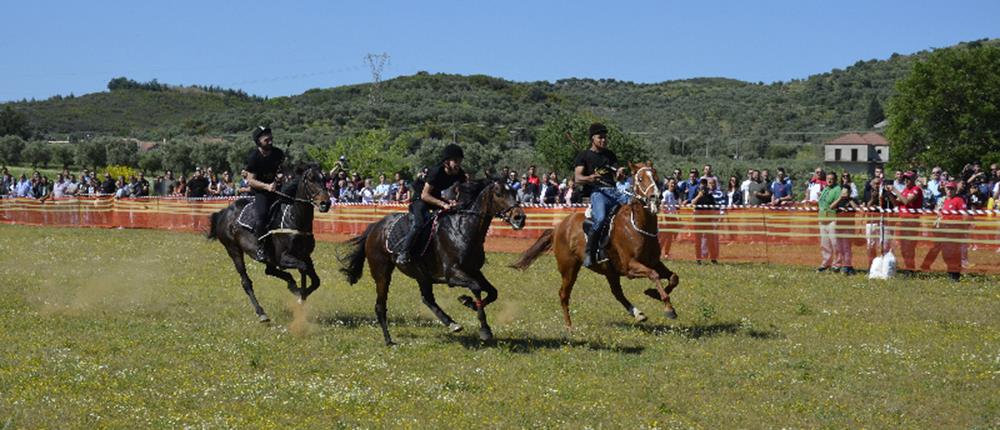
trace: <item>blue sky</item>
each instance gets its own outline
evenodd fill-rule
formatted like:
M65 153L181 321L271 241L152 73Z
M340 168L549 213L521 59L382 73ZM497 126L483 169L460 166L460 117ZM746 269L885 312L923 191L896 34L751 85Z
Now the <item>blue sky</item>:
M57 94L81 94L105 90L107 81L117 76L176 84L220 85L270 97L298 94L306 90L371 81L371 75L362 58L368 53L388 53L391 59L383 75L388 78L420 71L490 75L518 81L553 80L571 77L606 78L645 82L701 77L720 77L769 82L806 77L865 60L979 39L1000 37L1000 1L696 1L686 2L664 1L371 1L363 2L109 1L65 2L43 1L6 1L0 35L0 100L41 99Z

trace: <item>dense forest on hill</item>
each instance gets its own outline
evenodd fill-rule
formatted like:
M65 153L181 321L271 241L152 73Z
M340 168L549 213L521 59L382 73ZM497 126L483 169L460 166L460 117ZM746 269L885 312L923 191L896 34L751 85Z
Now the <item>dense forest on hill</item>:
M372 130L388 130L387 139L404 141L411 157L421 158L420 151L454 139L496 154L482 162L515 162L533 158L532 149L548 124L571 115L606 120L644 145L655 159L817 159L816 144L847 130L869 130L893 93L895 82L906 75L929 51L907 55L894 54L890 59L859 61L847 67L789 82L755 83L722 78L701 78L644 84L606 79L566 79L553 82L517 82L481 75L465 76L422 72L381 82L378 88L368 84L309 90L300 95L267 99L215 87L178 87L154 82L140 83L123 78L112 79L106 92L3 104L25 117L34 139L76 140L90 136L115 136L150 141L191 141L214 139L244 143L246 134L256 124L270 124L281 139L294 142L303 149L331 147L337 139L354 138ZM972 42L997 44L1000 40Z

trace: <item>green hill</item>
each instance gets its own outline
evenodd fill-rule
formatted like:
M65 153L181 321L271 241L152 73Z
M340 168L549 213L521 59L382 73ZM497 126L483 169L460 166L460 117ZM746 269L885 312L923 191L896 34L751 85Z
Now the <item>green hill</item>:
M307 143L353 134L370 128L387 128L396 134L416 130L431 138L455 137L484 144L502 144L513 140L529 146L542 126L557 115L587 112L610 120L647 141L657 155L690 156L711 147L711 156L748 158L792 156L797 145L820 141L844 130L869 130L868 111L874 100L883 106L892 94L895 81L903 77L928 50L910 55L893 55L890 59L859 61L848 67L790 82L754 83L722 78L702 78L644 84L605 79L566 79L555 82L515 82L482 75L467 76L419 73L382 82L377 93L380 103L371 103L371 84L311 90L296 96L262 99L235 91L195 87L171 87L154 82L141 84L119 78L112 82L114 90L75 97L56 97L43 101L6 103L27 116L35 135L59 137L89 133L135 137L148 140L186 136L242 136L256 124L267 124ZM999 43L995 40L971 43Z

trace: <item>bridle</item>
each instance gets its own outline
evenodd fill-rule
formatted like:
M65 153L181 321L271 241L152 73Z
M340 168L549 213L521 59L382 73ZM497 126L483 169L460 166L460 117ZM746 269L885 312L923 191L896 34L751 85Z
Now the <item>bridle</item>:
M512 218L512 212L516 209L521 207L521 202L515 200L515 204L503 210L496 213L494 217L507 223L513 225ZM465 209L455 211L452 213L458 213L478 215L480 214L480 210ZM498 186L498 183L494 182L494 183L482 191L481 193L490 192L493 186ZM491 197L487 203L488 207L492 207L493 203Z
M281 197L300 204L311 205L318 209L319 209L319 204L315 202L315 197L319 195L323 191L321 187L316 187L320 190L310 193L308 188L310 187L306 186L307 197L303 198L292 196L277 190L273 191L273 193ZM311 182L306 178L312 169L304 172L300 181Z
M659 189L655 179L655 170L651 167L646 166L639 169L633 175L633 191L625 194L631 194L632 197L643 202L644 206L648 206L649 211L653 213L657 213L657 204L659 200ZM649 181L648 185L640 189L639 180L641 174L645 174ZM649 192L652 188L652 193Z

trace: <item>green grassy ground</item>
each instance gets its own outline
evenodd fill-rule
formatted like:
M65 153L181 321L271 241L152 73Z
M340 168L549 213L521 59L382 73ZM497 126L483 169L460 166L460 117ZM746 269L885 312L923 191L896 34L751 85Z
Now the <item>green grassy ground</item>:
M454 300L462 291L438 287L438 300L467 330L448 335L420 302L414 283L398 275L389 300L391 329L400 346L385 348L373 316L374 290L367 275L358 286L347 286L335 271L335 244L321 243L316 255L324 286L300 308L280 283L252 267L258 295L275 322L258 324L220 245L195 235L154 231L55 229L0 226L0 428L329 428L334 427L461 428L777 428L994 428L1000 426L1000 295L995 278L973 278L954 285L939 278L875 282L789 267L671 264L683 277L673 299L681 318L671 321L660 316L658 304L640 294L647 282L627 281L626 294L652 318L637 326L612 297L602 280L590 273L581 276L573 302L575 332L564 331L557 299L558 278L552 257L545 256L524 274L504 267L513 255L491 255L486 273L502 291L499 301L488 310L498 342L484 346L476 339L474 315Z

